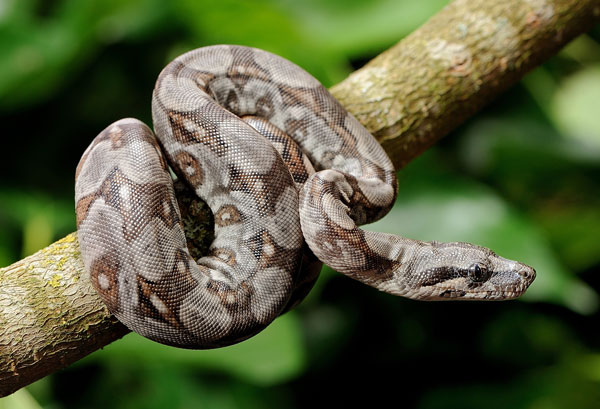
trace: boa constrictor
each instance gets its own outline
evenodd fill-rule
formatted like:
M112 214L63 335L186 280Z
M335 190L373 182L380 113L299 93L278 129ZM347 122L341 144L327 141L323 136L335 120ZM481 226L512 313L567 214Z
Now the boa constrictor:
M422 242L393 235L358 230L357 225L376 220L388 212L396 197L396 177L391 161L373 137L308 73L285 59L257 49L238 46L212 46L188 52L167 65L158 78L151 103L155 133L137 119L124 119L107 126L85 151L76 171L76 209L79 240L84 263L94 286L111 312L130 329L161 343L188 348L213 348L235 343L254 335L303 297L316 278L319 265L304 245L305 241L318 259L340 272L382 291L419 300L474 299L511 299L523 294L536 275L533 268L498 256L489 249L465 243ZM215 236L208 255L194 261L188 249L172 184L169 167L205 200L214 214Z

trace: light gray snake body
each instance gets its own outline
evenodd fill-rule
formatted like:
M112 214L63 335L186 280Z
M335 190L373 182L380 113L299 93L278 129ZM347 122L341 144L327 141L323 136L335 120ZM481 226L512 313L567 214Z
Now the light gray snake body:
M175 59L160 74L153 94L152 111L156 135L136 118L114 122L96 137L82 157L76 172L76 210L80 245L84 263L93 284L111 312L130 329L159 342L187 348L211 348L235 343L254 335L305 295L299 283L314 282L319 265L304 244L322 261L338 271L388 293L419 299L508 299L520 296L535 278L535 271L526 265L497 256L492 250L465 243L422 242L387 234L361 231L356 225L380 219L391 207L397 194L394 167L376 140L310 75L287 60L264 51L240 46L212 46L191 51ZM208 203L214 215L215 237L208 254L194 262L188 250L168 166Z

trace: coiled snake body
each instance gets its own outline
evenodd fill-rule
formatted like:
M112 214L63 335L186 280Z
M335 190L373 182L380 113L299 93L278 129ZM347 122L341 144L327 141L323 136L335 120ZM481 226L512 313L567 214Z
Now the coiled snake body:
M397 191L394 167L375 139L310 75L287 60L264 51L240 46L213 46L190 51L171 62L159 75L151 102L156 135L136 118L116 121L97 136L85 152L76 171L76 210L80 245L84 263L93 284L111 312L129 328L158 342L188 348L212 348L238 342L257 333L306 294L299 284L316 280L314 258L304 246L305 241L317 258L338 271L388 293L419 299L512 299L523 293L535 277L535 271L526 265L497 256L491 250L466 243L421 242L387 234L361 231L357 226L380 218L391 208ZM168 166L208 203L214 215L215 235L209 254L194 262L188 250Z

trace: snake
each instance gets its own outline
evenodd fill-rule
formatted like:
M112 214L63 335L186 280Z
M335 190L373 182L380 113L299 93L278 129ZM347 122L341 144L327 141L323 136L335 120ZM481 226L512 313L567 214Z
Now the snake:
M391 234L361 230L358 226L381 219L393 206L398 191L394 165L374 137L314 77L290 61L261 49L232 45L215 45L192 50L174 59L159 74L152 96L153 131L139 119L127 118L116 121L95 137L80 159L75 176L75 205L78 237L84 266L96 291L110 312L131 330L160 343L183 348L204 349L228 346L257 334L281 314L298 304L315 282L322 263L343 274L386 293L418 300L505 300L520 297L536 277L533 267L499 256L487 248L461 242L419 241ZM190 253L173 187L173 178L180 179L209 206L214 218L214 239L206 255L194 258Z

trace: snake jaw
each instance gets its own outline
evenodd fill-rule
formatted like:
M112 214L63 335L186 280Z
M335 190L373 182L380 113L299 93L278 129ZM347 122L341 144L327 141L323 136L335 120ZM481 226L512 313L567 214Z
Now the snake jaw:
M518 298L524 293L535 278L535 270L529 268L527 275L516 277L514 272L509 272L506 274L503 272L498 273L492 277L489 282L481 283L475 285L466 278L462 277L435 285L424 291L419 291L419 295L413 298L430 301L449 300L509 300ZM493 278L497 275L504 277L501 283L494 283ZM506 277L510 275L510 280Z

